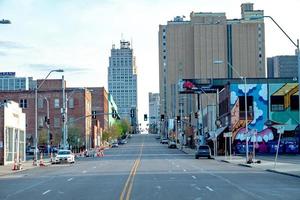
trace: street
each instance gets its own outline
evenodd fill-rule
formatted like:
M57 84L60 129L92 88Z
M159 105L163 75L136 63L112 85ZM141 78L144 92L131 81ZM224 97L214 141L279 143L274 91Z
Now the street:
M75 164L52 165L52 166L38 168L0 177L0 199L6 200L19 199L25 200L36 199L108 199L125 199L173 199L177 200L188 199L196 200L205 199L273 199L297 199L300 194L300 179L298 178L269 172L258 169L244 167L228 163L221 162L211 159L200 158L199 160L194 159L194 156L186 154L177 149L168 149L166 145L159 144L159 141L155 139L155 135L134 135L127 144L106 150L104 157L86 158L81 158L77 159Z

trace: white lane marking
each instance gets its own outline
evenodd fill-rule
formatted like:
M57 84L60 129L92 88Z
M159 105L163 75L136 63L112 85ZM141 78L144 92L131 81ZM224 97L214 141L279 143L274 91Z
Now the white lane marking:
M186 172L186 169L183 169L184 172Z
M42 194L44 195L50 192L52 190L48 190L43 193Z
M70 178L66 181L70 182L69 181L73 180L73 178Z
M156 186L156 187L159 191L161 188L161 186Z
M181 166L177 165L175 166L179 168Z
M196 179L196 177L194 176L191 177L194 179Z
M96 166L92 167L95 169L96 169Z
M82 173L86 173L88 171L85 170L83 171L82 172Z
M207 189L211 191L215 191L213 189L208 186L206 186Z
M196 187L195 188L200 191L201 189L202 188Z

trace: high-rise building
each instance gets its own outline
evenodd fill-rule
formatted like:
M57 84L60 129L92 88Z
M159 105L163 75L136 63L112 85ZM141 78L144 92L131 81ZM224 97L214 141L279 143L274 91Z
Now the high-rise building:
M173 21L168 21L167 25L159 25L159 69L161 113L166 115L169 118L173 118L181 112L186 116L192 113L196 108L195 98L191 95L183 95L178 93L177 85L179 79L198 78L204 79L217 78L236 78L241 76L246 77L265 77L265 49L264 26L263 18L257 18L264 15L262 10L253 10L253 3L246 3L241 5L241 19L227 19L225 13L197 12L191 12L189 21L180 16L175 17ZM217 65L215 61L219 61Z
M111 50L111 55L109 59L108 76L108 91L113 97L117 105L119 114L122 119L126 119L131 122L130 111L133 107L137 111L137 71L135 63L135 58L133 54L133 50L130 45L130 42L121 40L120 43L120 49L116 49L114 44ZM135 120L134 124L137 124L137 121Z
M267 58L267 62L268 78L277 78L298 77L298 66L297 55L281 55L283 56L278 56Z
M31 87L32 83L32 77L27 78L25 77L16 77L16 73L14 72L0 72L0 91L17 90L25 90Z
M160 120L160 103L159 99L160 99L159 93L149 93L149 126L150 130L152 133L156 133L157 130L159 130Z

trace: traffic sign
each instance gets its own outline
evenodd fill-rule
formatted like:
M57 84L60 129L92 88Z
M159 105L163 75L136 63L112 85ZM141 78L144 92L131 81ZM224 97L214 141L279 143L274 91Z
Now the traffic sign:
M225 138L226 137L232 137L232 132L227 132L223 134Z

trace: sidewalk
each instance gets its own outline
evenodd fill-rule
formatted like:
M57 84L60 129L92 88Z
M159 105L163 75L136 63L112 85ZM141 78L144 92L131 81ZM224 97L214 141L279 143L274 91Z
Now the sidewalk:
M218 156L214 158L217 161L235 164L241 166L260 169L263 170L275 173L277 173L292 176L300 178L300 165L290 162L282 162L279 157L275 167L274 162L275 161L270 161L262 159L258 156L257 157L254 161L260 160L261 162L262 163L257 163L247 164L246 162L246 158L242 156L232 156L231 159L228 155L227 157L223 156ZM181 151L185 153L190 155L194 155L196 150L184 147ZM291 157L290 156L292 162L293 159L298 159L298 157L292 156Z
M13 164L6 165L4 166L5 165L0 165L0 177L3 176L19 172L24 171L30 169L42 167L46 167L46 166L51 165L50 159L44 159L44 162L45 166L39 166L40 165L34 166L32 162L33 161L26 161L22 162L22 169L18 170L12 170L13 166ZM39 164L39 159L37 163Z

